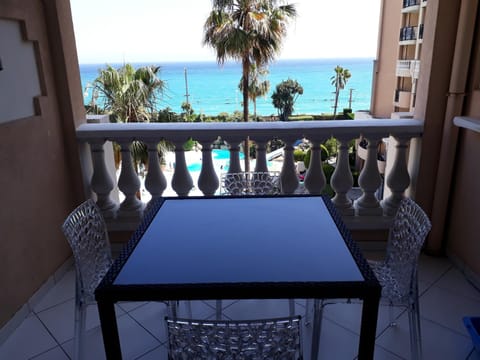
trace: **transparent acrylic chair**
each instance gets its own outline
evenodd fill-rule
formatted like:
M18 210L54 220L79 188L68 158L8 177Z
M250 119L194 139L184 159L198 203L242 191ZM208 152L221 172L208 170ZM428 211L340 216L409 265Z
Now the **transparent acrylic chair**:
M271 171L269 172L251 172L229 173L222 174L221 179L221 194L226 195L273 195L280 194L281 192L280 172Z
M422 354L419 307L418 290L418 261L421 249L424 243L425 239L431 228L431 224L427 216L421 208L411 198L405 198L401 202L390 229L385 259L381 261L369 261L370 264L382 287L382 297L390 306L390 325L396 325L393 321L393 306L406 306L408 310L410 334L411 354L412 359L422 359Z
M233 359L258 360L262 359L298 360L303 358L300 329L301 320L300 316L283 318L235 321L234 320L218 321L183 319L166 319L168 334L169 360L200 359Z
M75 317L74 359L84 359L83 345L85 332L86 311L89 304L95 304L94 292L97 286L108 271L113 261L107 232L104 220L97 206L93 200L89 199L73 210L63 223L62 229L72 250L75 262L76 278Z

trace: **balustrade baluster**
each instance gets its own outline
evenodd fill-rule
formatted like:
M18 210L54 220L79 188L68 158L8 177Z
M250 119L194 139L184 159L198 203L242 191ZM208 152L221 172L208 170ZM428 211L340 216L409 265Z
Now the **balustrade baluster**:
M188 194L193 187L194 186L192 178L189 172L186 164L184 148L183 147L183 142L175 142L175 168L174 173L172 179L172 187L175 192L180 196L188 196Z
M237 173L242 172L239 153L240 149L239 140L229 139L224 140L227 141L229 145L230 149L230 156L228 173Z
M268 168L266 156L266 148L267 140L259 139L255 139L256 147L256 157L255 172L269 172Z
M147 175L145 181L145 186L146 188L152 196L152 200L161 197L167 185L166 179L162 171L160 166L160 162L158 154L158 147L157 149L158 142L150 141L146 143L148 151L148 170Z
M114 187L114 184L110 176L105 162L104 147L105 141L102 140L96 141L91 140L90 143L93 167L93 172L91 180L91 187L97 196L97 204L102 212L102 214L106 220L115 218L118 207L119 206L110 199L110 194Z
M378 138L372 136L364 139L368 140L367 153L367 158L358 180L360 186L363 192L362 196L354 202L354 206L358 215L378 215L382 214L382 209L378 200L375 195L375 193L380 186L382 180L378 169L377 158L377 148Z
M393 165L387 178L387 185L391 191L391 195L381 202L384 214L390 216L394 216L402 199L403 199L404 193L410 184L410 178L407 165L407 145L409 138L395 137L396 143L395 145L396 151Z
M311 140L312 144L311 150L311 154L309 166L305 176L304 183L306 188L310 194L321 194L326 184L326 179L323 170L321 155L321 145L322 141L318 140Z
M353 185L353 177L351 171L349 162L348 145L349 139L343 138L337 138L339 145L335 170L331 178L331 186L335 192L335 195L332 201L340 212L344 215L349 216L354 216L354 210L351 199L348 198L347 194Z
M280 177L281 179L282 193L287 194L293 194L297 188L299 184L298 176L295 169L295 165L293 151L293 144L295 140L291 139L283 139L285 143L284 152L284 160L282 168Z
M119 142L121 149L121 158L122 160L121 171L118 183L119 188L125 196L125 200L120 205L118 217L136 219L142 217L143 207L143 203L138 199L137 195L140 190L140 181L134 167L130 150L130 142L123 142Z
M198 188L202 191L204 195L214 195L219 186L219 180L217 175L213 164L212 157L211 141L201 142L202 146L202 166L198 181Z

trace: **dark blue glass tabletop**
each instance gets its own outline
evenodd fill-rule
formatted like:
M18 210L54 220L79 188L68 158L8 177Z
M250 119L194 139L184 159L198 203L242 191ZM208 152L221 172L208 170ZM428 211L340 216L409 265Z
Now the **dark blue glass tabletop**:
M165 199L138 243L114 281L114 285L198 284L219 283L346 282L363 281L363 277L344 240L326 206L322 197L264 197L258 198L221 198Z

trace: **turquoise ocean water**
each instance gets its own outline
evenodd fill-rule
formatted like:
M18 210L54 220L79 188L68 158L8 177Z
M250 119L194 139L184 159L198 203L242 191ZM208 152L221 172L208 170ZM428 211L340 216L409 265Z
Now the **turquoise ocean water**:
M373 66L373 59L310 59L306 60L280 60L270 65L267 79L270 81L270 93L264 98L257 98L257 115L276 115L277 111L272 104L271 96L277 84L289 78L298 81L305 91L296 101L294 114L312 114L331 113L333 109L334 88L330 79L334 74L333 68L337 65L349 69L352 75L346 86L345 90L341 91L338 107L338 112L349 106L350 89L352 89L351 106L353 110L368 110L370 106L371 89ZM242 93L237 89L241 76L241 64L231 62L220 66L215 62L167 62L165 63L140 63L132 64L136 67L144 65L157 65L161 67L160 78L166 82L166 89L158 109L169 107L174 111L180 113L182 103L185 99L186 88L184 70L187 70L189 100L195 112L210 115L216 115L222 112L242 111ZM105 67L105 64L80 64L80 71L85 103L90 103L92 90L87 87L98 76L98 69ZM122 64L110 64L119 68ZM253 105L250 105L250 112L253 113Z

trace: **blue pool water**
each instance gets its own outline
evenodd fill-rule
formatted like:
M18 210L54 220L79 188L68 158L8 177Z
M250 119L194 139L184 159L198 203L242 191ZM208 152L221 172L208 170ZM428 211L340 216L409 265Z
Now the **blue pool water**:
M216 161L220 162L220 166L222 166L222 170L227 171L228 171L229 161L230 157L230 153L228 149L213 149L212 152L212 157L214 162ZM192 163L187 165L188 170L191 171L201 171L201 167L202 165L201 161L197 161L199 162ZM244 158L244 154L240 152L240 159L243 160Z

